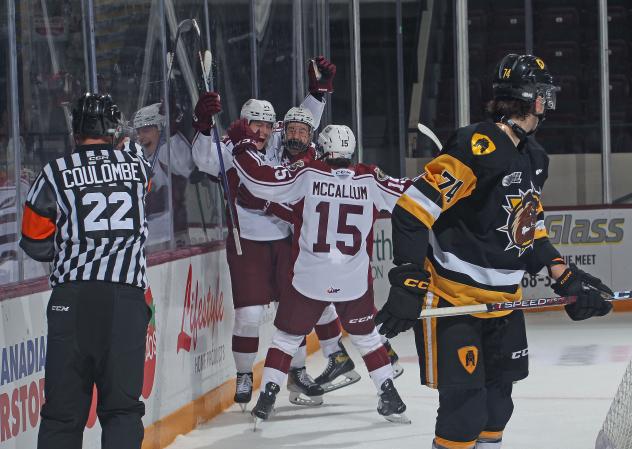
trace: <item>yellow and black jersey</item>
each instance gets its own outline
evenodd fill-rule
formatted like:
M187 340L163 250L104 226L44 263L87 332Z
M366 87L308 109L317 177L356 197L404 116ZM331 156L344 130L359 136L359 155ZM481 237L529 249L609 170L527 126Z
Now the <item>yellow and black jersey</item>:
M541 191L548 174L548 157L542 147L531 136L518 148L495 123L481 122L457 130L447 143L441 154L426 165L424 171L399 200L393 212L393 233L395 264L410 263L423 264L431 275L430 291L435 295L428 295L427 300L437 302L440 296L455 305L464 305L515 300L521 297L520 284L526 270L534 274L560 255L549 242L544 224ZM507 312L498 312L487 316L500 316ZM437 304L425 304L430 308Z

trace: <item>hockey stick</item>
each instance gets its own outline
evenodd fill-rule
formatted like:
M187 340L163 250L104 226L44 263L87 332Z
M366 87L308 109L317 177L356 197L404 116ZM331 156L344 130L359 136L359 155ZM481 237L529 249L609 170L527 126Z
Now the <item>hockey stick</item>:
M237 255L242 255L239 232L237 228L237 223L235 219L236 211L233 210L234 206L228 184L223 158L217 126L218 120L215 116L213 119L214 124L212 128L213 135L218 155L220 167L220 173L223 187L227 202L227 207L233 230L233 237ZM198 53L205 89L209 93L212 89L212 54L210 49L204 50L204 57L200 48ZM202 39L200 29L195 19L192 19L193 25L198 37L198 40L201 45Z
M167 66L167 77L166 79L168 84L167 95L169 98L169 91L171 76L177 52L177 46L179 42L181 34L188 32L194 27L193 19L186 19L181 21L178 25L174 42L174 52L167 52L166 58ZM152 173L158 160L161 146L159 142L151 164ZM169 101L167 97L164 101ZM168 116L165 120L169 120Z
M570 304L576 302L577 296L569 296L567 297L558 297L527 299L505 302L483 304L426 309L422 310L419 319L444 317L482 313L519 310L529 310ZM613 301L627 300L632 299L632 291L618 291L611 296L602 293L604 300Z
M436 135L431 129L424 125L420 123L418 123L417 127L420 132L430 138L440 151L442 150L442 145L440 141Z

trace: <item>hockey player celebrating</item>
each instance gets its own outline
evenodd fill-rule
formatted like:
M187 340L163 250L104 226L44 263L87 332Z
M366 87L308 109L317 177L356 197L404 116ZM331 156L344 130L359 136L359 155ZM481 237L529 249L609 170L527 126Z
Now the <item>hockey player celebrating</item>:
M253 378L252 371L259 344L259 328L266 306L279 297L280 293L289 283L291 252L290 228L288 223L271 214L278 205L264 203L262 207L246 207L247 192L238 193L239 177L233 166L233 141L224 138L221 148L231 199L235 202L227 207L234 207L243 255L238 255L232 238L227 238L227 256L231 278L235 316L232 347L237 373L236 391L234 399L243 409L251 399ZM273 106L266 100L250 99L243 105L240 115L252 133L257 132L260 138L255 145L270 165L278 165L289 162L282 148L284 140L289 137L292 147L297 136L291 131L284 134L284 126L275 126L276 116ZM309 128L308 137L304 140L308 148L313 130L317 127L325 105L324 94L333 91L333 82L336 66L320 56L309 62L310 92L299 108L295 108L288 118L287 126L299 121ZM221 175L217 149L211 136L214 115L221 111L221 102L217 92L203 93L195 107L194 127L199 131L193 145L193 158L199 169L217 178ZM325 391L306 374L304 358L292 372L289 387L293 389L290 400L301 403L297 397L302 393L317 398ZM247 277L251 282L242 282ZM320 73L320 79L316 75L316 70Z
M489 313L472 316L417 320L423 308L521 300L520 284L525 272L535 274L545 267L556 281L551 287L560 296L577 296L577 302L566 306L567 313L574 321L607 314L612 305L601 297L613 293L601 281L573 265L567 266L549 240L544 224L541 194L548 170L548 156L532 136L544 118L546 110L555 109L557 88L543 60L531 55L509 54L499 62L494 76L493 99L487 107L494 121L477 123L458 129L438 156L427 164L424 171L399 199L392 216L395 267L388 273L391 286L388 300L375 319L383 324L380 331L391 337L414 326L423 383L440 391L433 449L500 449L504 429L513 411L512 383L528 376L528 353L524 317L522 311Z
M323 312L315 328L323 354L328 360L326 368L314 381L322 387L324 392L329 392L352 384L360 380L360 376L355 370L355 365L341 341L341 326L334 306L330 305ZM315 159L316 154L312 140L315 124L309 111L301 107L294 107L287 112L283 121L283 128L280 147L269 146L266 156L271 160L279 160L286 164L296 162L301 159L307 161ZM254 197L242 183L239 187L238 204L243 207L266 211L287 222L292 222L292 210L282 204L273 203ZM310 386L313 380L305 373L306 350L304 340L291 362L288 383L289 389L296 389L295 381L298 372ZM398 356L386 338L381 336L382 342L386 348L394 370L394 378L398 377L403 373L403 369L398 362ZM291 401L295 402L291 396Z
M274 323L277 328L267 354L259 399L252 412L256 422L270 418L279 389L289 369L291 360L305 335L311 331L328 304L333 303L352 341L361 353L379 395L378 413L390 421L409 422L404 413L406 407L393 384L393 371L388 356L373 322L373 299L369 282L370 250L367 246L367 239L372 231L375 210L391 210L399 196L406 187L406 181L383 177L377 167L362 164L354 165L350 161L355 149L355 137L347 126L328 125L321 133L318 140L323 149L325 159L316 161L300 160L288 166L269 167L256 151L256 142L261 138L249 129L245 121L235 121L227 131L232 140L238 142L234 148L235 158L234 163L242 181L254 195L272 201L289 204L293 211L294 232L292 254L292 283L282 296Z

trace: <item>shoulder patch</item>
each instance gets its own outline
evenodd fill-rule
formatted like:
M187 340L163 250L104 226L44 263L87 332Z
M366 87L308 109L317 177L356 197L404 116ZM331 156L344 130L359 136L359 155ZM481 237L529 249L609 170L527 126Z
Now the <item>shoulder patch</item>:
M471 140L471 148L473 155L478 156L487 155L495 151L496 147L495 145L489 137L483 134L477 133L473 133Z
M299 160L287 166L287 169L290 171L295 171L301 168L305 167L305 163L303 160Z

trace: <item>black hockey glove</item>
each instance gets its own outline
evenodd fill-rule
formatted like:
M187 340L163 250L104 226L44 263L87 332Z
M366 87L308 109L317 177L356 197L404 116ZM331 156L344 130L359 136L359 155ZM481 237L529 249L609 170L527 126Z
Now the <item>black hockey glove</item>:
M420 316L430 277L428 272L418 265L414 264L405 264L392 268L389 272L389 279L391 286L387 302L375 317L376 325L383 324L378 332L391 339L398 334L411 328Z
M195 167L189 176L189 182L192 184L198 184L204 181L204 180L207 175L203 172L198 169L198 167Z
M575 264L571 264L562 274L552 286L555 293L561 296L577 296L576 302L565 306L566 312L571 319L575 321L584 320L594 316L603 316L610 312L612 305L609 301L604 300L602 294L611 295L614 293L601 280L589 274L578 268Z

